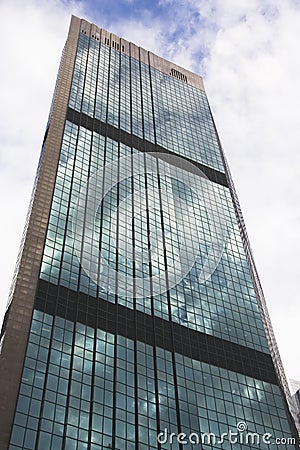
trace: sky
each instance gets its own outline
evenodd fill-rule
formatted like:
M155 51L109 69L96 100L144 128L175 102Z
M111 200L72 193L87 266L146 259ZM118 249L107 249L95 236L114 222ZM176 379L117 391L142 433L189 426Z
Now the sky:
M66 39L71 13L84 18L175 63L202 75L219 134L234 179L280 352L287 377L300 381L299 319L300 315L299 289L300 271L299 257L300 251L300 148L300 61L298 48L300 40L300 0L93 0L0 0L0 58L1 62L0 81L0 252L0 321L3 316L19 247L58 69L61 53Z

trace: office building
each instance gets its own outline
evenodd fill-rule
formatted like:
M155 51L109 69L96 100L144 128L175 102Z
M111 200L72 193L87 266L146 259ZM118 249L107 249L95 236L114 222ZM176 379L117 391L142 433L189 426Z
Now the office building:
M137 450L195 448L196 439L204 439L203 448L268 448L262 440L266 433L274 438L295 439L296 429L288 407L288 390L250 248L237 198L211 113L201 77L159 57L83 20L73 16L59 71L21 248L1 335L0 374L0 449L20 449ZM230 433L237 433L239 445L229 440ZM248 432L261 442L245 441ZM290 440L287 449L296 447Z
M300 411L300 389L298 389L294 395L293 397L295 401L298 408L299 413Z
M296 423L298 420L298 425L300 425L300 389L298 389L293 396L294 401L296 406L296 415L297 419Z
M294 401L293 405L291 405L291 410L293 417L294 417L297 428L300 429L300 383L299 381L290 379L291 392L293 401Z

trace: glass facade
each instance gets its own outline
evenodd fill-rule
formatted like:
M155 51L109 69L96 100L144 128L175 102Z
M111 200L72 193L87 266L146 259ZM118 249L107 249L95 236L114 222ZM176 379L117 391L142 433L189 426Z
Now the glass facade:
M168 72L124 51L124 45L106 37L100 39L84 30L80 31L52 199L24 365L10 440L9 449L47 450L158 449L254 449L283 448L276 438L291 438L292 434L286 405L271 358L258 297L242 237L223 156L205 92L189 83L189 77L176 78L174 69ZM290 440L284 448L296 448ZM237 435L237 441L231 440L231 432ZM269 442L262 439L268 433Z
M289 436L289 427L281 394L278 386L198 361L169 351L97 329L37 311L35 311L33 318L10 448L43 449L88 449L99 450L105 448L136 449L136 442L141 450L158 449L157 436L159 431L167 428L170 432L179 433L178 423L186 433L214 433L218 438L230 428L234 431L241 420L247 423L249 432L279 436ZM269 448L269 444L262 443L258 446L234 444L233 448ZM219 446L213 441L211 446L206 442L205 448L232 448L227 445ZM179 448L175 441L171 446L162 444L162 448ZM183 447L192 449L194 445L190 444Z
M81 34L79 38L78 51L75 64L73 81L71 90L69 106L88 115L161 146L180 155L184 156L218 170L224 172L224 167L215 130L205 92L168 75L148 65L93 39L88 38L85 34ZM99 67L98 72L94 67Z
M268 352L266 339L249 270L228 188L204 179L197 181L203 184L201 191L206 196L206 201L193 194L189 188L181 182L167 176L158 183L158 175L151 173L141 179L141 176L129 177L117 185L104 198L104 206L101 218L101 239L99 230L99 244L104 256L117 271L132 273L133 269L132 261L128 258L117 257L114 243L117 238L117 230L112 223L115 212L122 201L134 191L144 190L147 182L148 202L156 200L148 197L165 190L169 199L173 196L181 198L183 207L191 207L196 218L198 232L201 236L200 248L193 266L186 277L175 286L166 294L136 299L116 296L109 293L109 286L99 286L81 269L72 234L72 213L77 201L81 184L86 183L91 174L121 157L126 157L139 151L67 121L64 135L46 241L41 272L41 279L95 296L99 295L103 298L151 314L153 309L153 314L168 320L170 312L172 320L191 328L261 350ZM178 237L171 229L170 206L166 205L162 219L160 211L154 207L148 217L141 215L133 230L135 246L141 248L148 244L148 233L157 242L157 236L162 235L162 227L169 227L170 231L167 236L167 263L172 267L176 262L176 254L173 249L179 247ZM213 231L209 219L209 211L219 207L228 237L222 257L211 278L205 284L198 281L204 261L208 253ZM143 263L135 275L149 278L150 264ZM164 261L158 253L151 270L164 270ZM132 205L127 203L125 212L129 217L133 216ZM119 239L123 239L125 244L129 238L119 232ZM185 233L190 225L185 223ZM133 201L140 201L138 197Z

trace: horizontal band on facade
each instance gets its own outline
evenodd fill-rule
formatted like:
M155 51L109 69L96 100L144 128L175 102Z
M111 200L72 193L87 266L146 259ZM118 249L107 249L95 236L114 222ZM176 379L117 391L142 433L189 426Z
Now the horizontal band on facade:
M93 298L83 293L70 290L62 286L58 286L39 279L34 308L52 315L56 315L73 322L77 322L134 340L140 341L151 346L155 346L216 366L277 385L278 383L273 363L270 355L229 341L190 329L185 326L118 305L99 298Z
M179 156L165 148L143 139L111 125L89 116L81 112L78 112L68 106L66 119L79 126L82 126L101 135L106 136L116 141L143 152L152 152L157 153L160 159L164 159L162 154L167 154ZM190 170L194 164L195 168L195 174L198 175L200 170L211 181L226 187L229 187L226 175L221 172L180 155L180 157L191 164Z

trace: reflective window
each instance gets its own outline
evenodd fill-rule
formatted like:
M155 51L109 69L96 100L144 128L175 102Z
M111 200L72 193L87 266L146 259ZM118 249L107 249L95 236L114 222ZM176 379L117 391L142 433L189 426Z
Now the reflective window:
M67 121L65 129L41 271L41 279L114 302L116 301L125 306L137 309L148 314L153 314L168 320L170 313L172 320L190 328L268 352L268 347L245 254L228 188L188 173L184 173L185 182L179 181L182 171L173 167L171 175L167 175L172 167L160 160L157 170L147 173L147 165L153 158L149 156L142 163L145 173L134 175L135 169L127 166L127 174L106 193L96 214L95 227L95 246L114 273L125 279L138 277L142 294L134 299L128 291L115 288L116 280L106 276L106 282L99 282L99 265L88 270L79 263L79 256L82 248L87 249L87 261L92 251L82 246L82 238L73 233L72 220L81 189L94 174L102 167L104 179L111 176L111 167L116 171L121 170L120 163L116 163L117 159L140 154L137 150ZM151 301L148 281L167 270L169 285L178 270L178 261L183 261L183 248L196 257L187 274L167 291L158 287ZM214 213L223 227L221 252L210 277L201 281L205 265L214 254L213 242L219 239L215 227ZM151 251L151 259L144 257L149 247ZM188 210L192 221L185 220ZM198 237L195 242L190 236ZM198 186L194 191L190 186Z
M192 433L214 433L216 442L205 442L204 449L217 448L239 449L268 448L265 444L242 445L229 443L218 444L222 433L236 432L238 423L246 423L248 432L262 434L268 433L274 437L289 437L290 433L282 397L278 386L208 364L146 344L56 317L35 310L33 317L11 440L10 449L53 449L88 448L89 442L93 450L112 447L129 450L134 448L137 441L141 450L157 449L157 434L165 430L176 435L181 431L188 435ZM167 449L179 449L178 444L168 442L161 447ZM186 448L193 449L194 445L188 444ZM273 448L281 448L274 444Z

